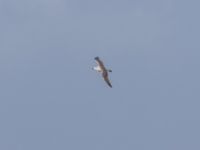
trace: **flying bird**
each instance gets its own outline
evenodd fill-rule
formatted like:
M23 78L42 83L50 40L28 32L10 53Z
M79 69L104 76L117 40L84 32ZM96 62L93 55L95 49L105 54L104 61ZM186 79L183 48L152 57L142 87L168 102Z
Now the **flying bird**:
M112 72L112 70L108 69L107 70L103 63L100 59L99 57L95 57L94 59L96 60L97 64L97 66L92 68L102 74L102 76L104 79L104 80L108 85L108 86L112 88L111 82L109 80L108 76L108 72Z

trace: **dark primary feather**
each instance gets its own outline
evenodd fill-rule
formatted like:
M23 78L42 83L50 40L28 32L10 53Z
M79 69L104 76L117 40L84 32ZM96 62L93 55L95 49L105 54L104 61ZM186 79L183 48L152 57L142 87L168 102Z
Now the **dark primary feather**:
M105 77L104 79L105 81L109 86L110 87L112 88L112 86L108 78L109 77Z
M99 57L95 57L95 59L100 67L103 69L105 69L105 67L103 63L100 59Z
M109 80L108 76L108 72L106 71L104 71L102 75L105 81L109 86L110 87L112 88L112 86Z

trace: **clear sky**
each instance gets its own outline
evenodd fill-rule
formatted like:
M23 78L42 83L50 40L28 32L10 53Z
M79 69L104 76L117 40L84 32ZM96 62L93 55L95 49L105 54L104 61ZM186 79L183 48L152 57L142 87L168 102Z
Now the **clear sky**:
M199 1L193 0L101 0L0 0L0 150L7 150L200 150L200 145L200 36ZM109 88L104 82L99 74L91 69L95 65L94 56L98 56L104 60L106 66L114 71L109 75L114 88Z

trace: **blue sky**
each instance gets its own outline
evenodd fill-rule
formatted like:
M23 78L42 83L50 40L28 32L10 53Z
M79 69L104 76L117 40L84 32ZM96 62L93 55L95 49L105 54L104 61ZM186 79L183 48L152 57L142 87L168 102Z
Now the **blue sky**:
M168 150L189 150L200 150L200 127L199 108L200 72L199 68L200 62L199 28L200 24L199 17L200 12L199 8L200 2L193 0L189 1L175 0L164 1L160 0L138 0L134 1L126 0L104 0L100 1L92 0L37 0L33 1L21 0L0 0L0 72L1 76L0 81L0 149L5 150L53 150L57 149L64 150L113 150ZM107 67L111 68L113 72L110 76L113 86L112 90L105 84L100 75L91 69L95 64L94 57L98 56L103 59Z

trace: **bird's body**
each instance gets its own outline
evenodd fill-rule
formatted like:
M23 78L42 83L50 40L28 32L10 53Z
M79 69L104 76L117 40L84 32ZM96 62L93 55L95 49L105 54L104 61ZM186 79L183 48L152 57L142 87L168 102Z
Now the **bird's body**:
M100 59L99 57L95 57L96 63L97 61L98 66L94 67L93 69L101 73L102 73L102 78L103 76L104 80L108 85L108 86L112 88L112 86L109 80L108 76L108 72L112 72L112 70L108 69L107 70L103 63Z
M99 67L101 66L97 66L93 68L95 70L102 73L103 72L101 68Z

